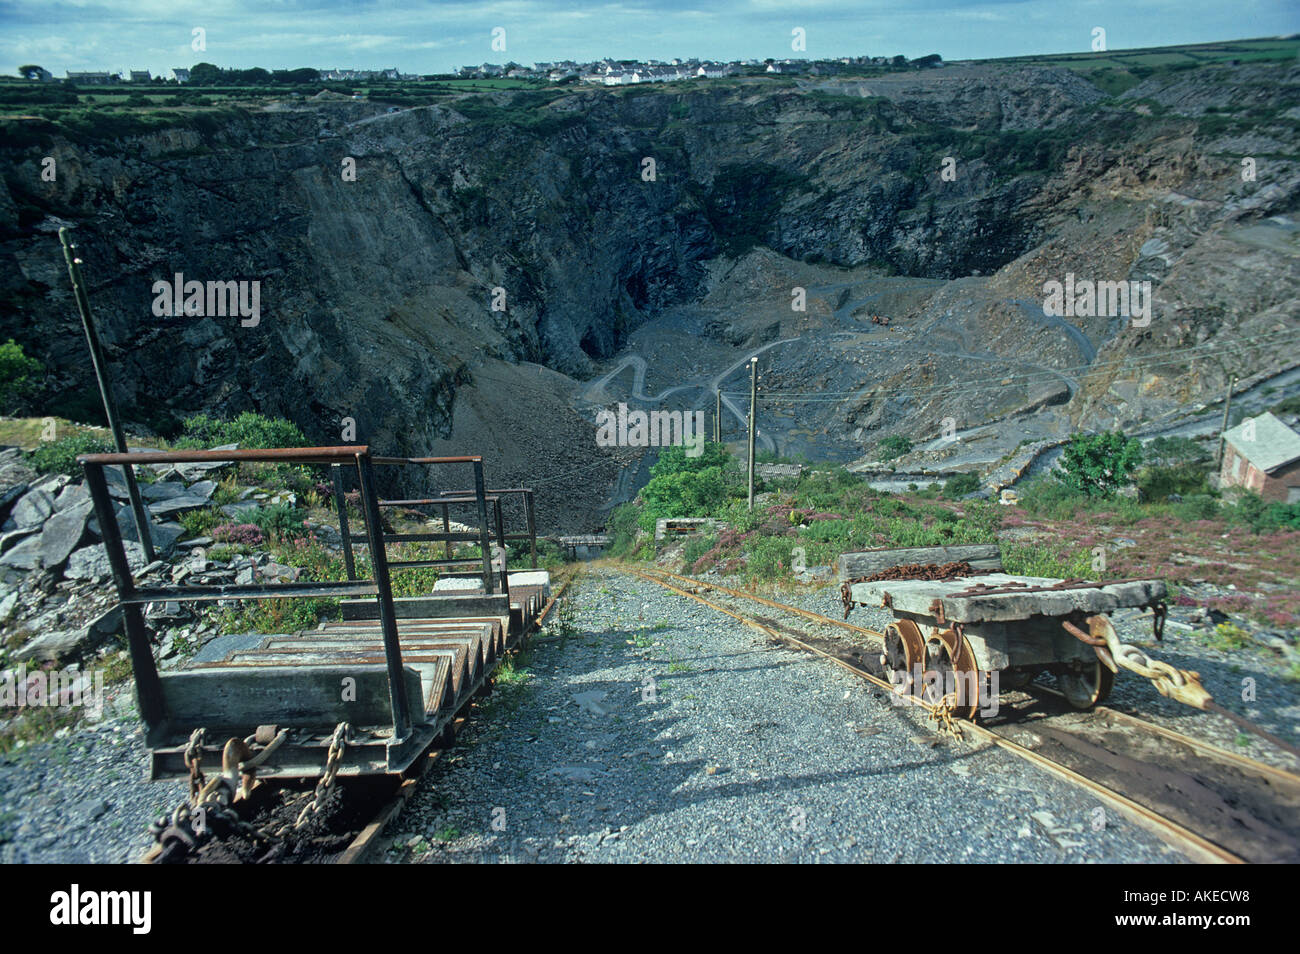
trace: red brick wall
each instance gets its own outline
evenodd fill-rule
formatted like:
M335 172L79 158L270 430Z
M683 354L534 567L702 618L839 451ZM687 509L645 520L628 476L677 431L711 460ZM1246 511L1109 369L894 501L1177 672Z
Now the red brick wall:
M1300 461L1296 461L1266 477L1261 493L1264 498L1271 501L1287 502L1290 488L1300 488Z
M1229 443L1226 448L1220 473L1221 487L1239 486L1253 490L1269 501L1287 502L1290 488L1300 488L1300 461L1295 462L1271 475L1266 475L1238 453Z

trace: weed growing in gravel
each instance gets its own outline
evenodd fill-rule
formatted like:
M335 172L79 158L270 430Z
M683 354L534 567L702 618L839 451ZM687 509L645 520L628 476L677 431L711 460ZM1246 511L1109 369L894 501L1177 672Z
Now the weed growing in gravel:
M1217 624L1212 633L1208 633L1206 641L1210 647L1225 652L1249 648L1255 644L1249 632L1229 622Z
M436 831L433 837L440 841L449 842L460 836L460 830L453 826L446 826Z

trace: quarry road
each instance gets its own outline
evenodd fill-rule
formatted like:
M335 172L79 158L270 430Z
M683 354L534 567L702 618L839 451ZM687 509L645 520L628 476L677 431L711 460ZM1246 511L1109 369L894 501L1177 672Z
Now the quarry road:
M404 812L385 834L389 862L953 862L1178 862L1182 856L1110 812L1101 831L1091 822L1100 803L1002 752L937 738L917 712L891 705L884 695L824 659L769 645L763 636L728 617L612 568L585 573L556 624L532 643L525 680L496 688L485 704L496 709L488 718L470 720L450 758L431 767ZM838 592L832 586L811 595L808 609L837 612Z

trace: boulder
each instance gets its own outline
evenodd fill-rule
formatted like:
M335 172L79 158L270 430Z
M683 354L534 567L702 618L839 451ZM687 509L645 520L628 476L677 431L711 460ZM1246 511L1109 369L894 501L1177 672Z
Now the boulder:
M151 514L159 517L174 513L206 507L209 500L205 497L185 493L181 495L155 501L146 505Z
M187 491L183 483L176 481L160 481L150 484L144 482L140 486L142 498L147 502L162 501L186 495Z
M0 533L0 554L5 553L21 540L37 532L37 528L27 528L29 529L7 531L9 532Z
M210 499L218 485L216 481L212 480L202 480L194 483L189 486L186 491L189 495L201 497L205 500Z
M52 630L41 634L25 644L16 651L15 656L19 661L52 661L57 662L77 655L84 635L81 630Z
M42 489L33 489L20 498L13 508L4 526L5 530L26 529L40 527L54 511L54 496Z
M50 568L58 566L64 563L84 537L88 520L93 508L92 502L87 499L66 510L56 512L45 524L40 536L41 555L44 567Z
M60 491L54 501L54 508L56 512L68 510L82 503L91 501L89 490L85 483L68 484Z
M0 556L0 565L15 569L28 571L36 569L40 566L42 553L41 535L33 534Z
M64 573L65 578L77 580L93 580L111 577L111 569L103 544L95 544L74 551L69 558ZM144 567L145 561L142 547L134 541L124 543L129 565L134 571Z

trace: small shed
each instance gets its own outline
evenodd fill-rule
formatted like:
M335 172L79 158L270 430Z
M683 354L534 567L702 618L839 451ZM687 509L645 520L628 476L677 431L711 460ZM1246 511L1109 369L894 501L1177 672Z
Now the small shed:
M1219 476L1221 487L1239 486L1257 492L1266 500L1290 503L1300 502L1300 435L1272 414L1267 412L1254 418L1248 418L1224 433L1225 448Z

